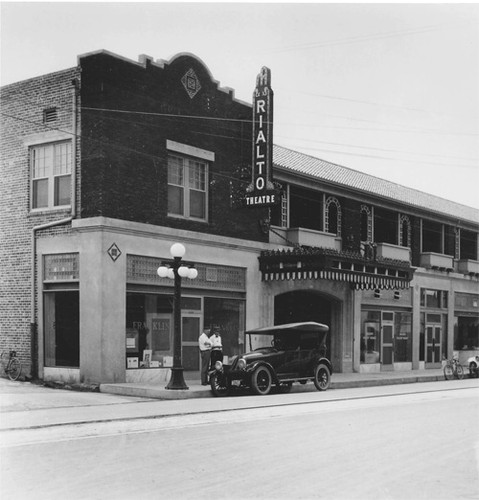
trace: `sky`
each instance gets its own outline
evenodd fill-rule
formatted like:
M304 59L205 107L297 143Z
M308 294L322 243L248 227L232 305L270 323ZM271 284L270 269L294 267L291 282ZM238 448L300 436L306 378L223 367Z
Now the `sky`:
M192 53L202 60L220 86L234 89L236 98L251 104L257 75L263 66L270 68L274 95L274 143L337 164L479 209L479 4L473 3L248 3L84 2L0 2L1 85L76 66L78 55L104 49L137 62L140 54L167 61L180 52Z

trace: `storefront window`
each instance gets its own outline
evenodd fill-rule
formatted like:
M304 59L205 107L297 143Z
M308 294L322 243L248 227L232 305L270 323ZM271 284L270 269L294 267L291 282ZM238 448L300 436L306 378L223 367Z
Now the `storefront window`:
M172 366L173 338L173 301L171 297L164 295L133 293L127 293L126 322L126 344L127 364L128 368Z
M381 320L381 311L362 311L362 318L360 361L364 364L412 362L412 314L409 312L401 312L383 311Z
M169 295L128 292L127 296L126 319L126 346L127 368L167 368L172 366L173 360L173 297ZM181 299L182 349L182 363L185 370L197 371L199 367L199 361L198 338L201 332L202 325L206 326L219 325L222 338L224 356L232 356L243 352L245 313L245 304L243 300L233 299L188 296Z
M395 328L394 351L394 362L410 362L412 358L412 340L411 336L412 328L411 324L412 320L412 315L408 312L395 312Z
M363 311L361 325L362 323L361 338L361 348L360 357L361 363L369 364L370 363L379 363L380 359L380 311Z
M455 316L454 335L454 350L479 350L479 318L471 316Z

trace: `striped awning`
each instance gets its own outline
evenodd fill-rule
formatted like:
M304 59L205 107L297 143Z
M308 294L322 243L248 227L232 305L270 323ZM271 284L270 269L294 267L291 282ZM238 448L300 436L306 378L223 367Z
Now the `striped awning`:
M339 252L329 249L298 247L290 250L272 251L264 251L259 257L262 276L263 281L304 280L325 280L347 282L352 289L392 289L396 290L409 288L413 275L414 270L409 263L390 259L366 260L361 255L348 252Z

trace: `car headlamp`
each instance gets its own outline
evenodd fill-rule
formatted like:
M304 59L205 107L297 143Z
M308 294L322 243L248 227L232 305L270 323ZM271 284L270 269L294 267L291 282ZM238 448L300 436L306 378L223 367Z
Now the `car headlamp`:
M215 364L215 368L218 372L219 371L222 369L223 365L224 364L220 361L216 361Z
M246 367L246 360L243 358L241 358L238 360L237 367L239 370L244 370Z

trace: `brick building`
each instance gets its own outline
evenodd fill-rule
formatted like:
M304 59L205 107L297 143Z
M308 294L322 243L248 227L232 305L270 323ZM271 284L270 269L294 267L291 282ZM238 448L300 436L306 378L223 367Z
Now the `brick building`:
M280 203L272 207L246 207L243 200L251 178L252 106L236 99L232 90L220 87L204 64L194 55L181 54L166 63L141 55L139 63L102 51L79 56L77 67L6 86L1 89L2 137L0 220L0 305L3 312L0 322L0 349L16 348L28 371L45 379L97 382L165 380L172 362L172 282L155 273L174 242L182 242L187 250L185 260L196 264L198 278L183 281L182 322L183 364L186 370L198 370L197 338L204 325L220 324L226 356L244 351L244 329L270 324L312 319L331 325L330 356L337 371L407 370L440 366L442 358L459 349L463 357L478 349L479 292L478 211L277 146L273 149L273 175Z

